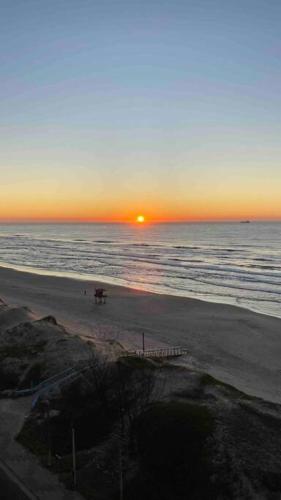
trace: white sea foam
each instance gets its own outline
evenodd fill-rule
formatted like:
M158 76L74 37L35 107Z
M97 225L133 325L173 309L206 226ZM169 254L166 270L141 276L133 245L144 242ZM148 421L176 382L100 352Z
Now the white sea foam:
M141 226L116 224L6 225L0 225L0 263L18 268L28 268L46 273L72 275L106 281L157 292L199 298L206 300L235 304L275 316L281 316L281 223L253 223L245 225L237 223L221 224L164 224Z

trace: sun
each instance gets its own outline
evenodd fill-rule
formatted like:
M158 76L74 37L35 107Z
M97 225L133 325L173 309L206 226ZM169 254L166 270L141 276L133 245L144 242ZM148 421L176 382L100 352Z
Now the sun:
M145 217L142 215L138 215L136 219L137 222L140 223L144 223L145 221Z

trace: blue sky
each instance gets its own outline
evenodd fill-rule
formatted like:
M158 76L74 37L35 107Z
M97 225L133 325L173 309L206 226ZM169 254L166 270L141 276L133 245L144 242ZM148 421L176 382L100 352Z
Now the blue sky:
M230 218L242 215L261 218L281 217L280 113L281 109L281 39L280 35L281 3L276 1L146 1L34 1L24 0L4 1L0 5L0 92L1 102L0 125L0 166L3 194L0 203L0 218L28 217L73 218L127 218L132 213L146 210L152 218Z

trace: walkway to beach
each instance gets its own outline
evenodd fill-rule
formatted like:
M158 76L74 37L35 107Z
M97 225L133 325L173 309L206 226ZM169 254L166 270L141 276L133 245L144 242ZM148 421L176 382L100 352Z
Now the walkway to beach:
M78 493L67 490L57 477L39 464L36 458L27 450L22 447L14 438L19 431L24 421L25 415L29 412L31 404L31 398L21 398L17 399L4 399L0 400L0 444L1 452L0 467L2 470L0 477L4 474L16 483L17 489L21 489L23 493L21 498L27 498L31 500L82 500L82 498Z

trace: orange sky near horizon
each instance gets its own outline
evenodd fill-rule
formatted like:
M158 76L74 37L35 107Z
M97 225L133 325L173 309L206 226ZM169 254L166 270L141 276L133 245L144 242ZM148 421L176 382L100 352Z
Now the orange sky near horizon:
M70 164L66 167L66 158L62 166L58 165L54 158L38 158L36 163L29 164L26 157L11 168L6 167L1 178L0 221L13 222L21 221L46 222L76 221L83 222L133 222L138 214L144 214L147 221L168 221L257 220L281 220L281 199L280 195L281 173L277 160L270 167L261 156L260 163L241 158L238 160L234 155L226 159L218 154L212 158L205 153L202 158L191 163L190 159L183 157L177 165L168 168L163 155L155 163L153 158L144 158L136 156L132 165L128 162L119 163L117 157L113 163L89 161L87 165L82 165L76 160L74 165Z
M0 222L116 222L133 222L139 214L145 215L145 222L156 221L162 222L183 221L195 221L238 220L248 219L255 220L281 220L281 213L279 200L272 196L270 201L266 195L257 197L249 195L247 199L241 199L229 193L216 197L195 197L187 194L185 199L174 197L166 200L148 195L135 199L118 197L110 200L110 196L101 196L97 199L90 199L86 196L67 197L66 194L62 195L41 192L37 194L33 192L26 197L24 193L12 195L2 196L0 202Z

